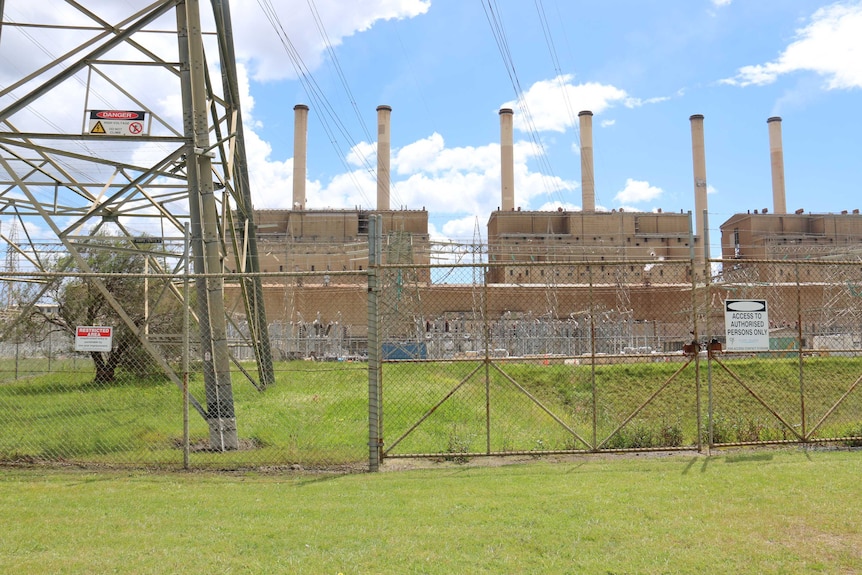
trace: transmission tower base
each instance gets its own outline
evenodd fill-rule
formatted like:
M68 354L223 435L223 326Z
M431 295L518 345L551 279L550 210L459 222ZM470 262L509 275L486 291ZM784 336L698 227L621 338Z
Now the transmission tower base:
M217 451L227 451L238 450L239 444L236 423L236 418L210 418L208 421L210 433L210 449Z

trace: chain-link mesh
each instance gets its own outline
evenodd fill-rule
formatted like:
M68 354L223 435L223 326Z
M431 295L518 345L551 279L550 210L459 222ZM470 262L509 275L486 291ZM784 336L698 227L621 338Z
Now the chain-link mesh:
M433 266L428 270L387 265L381 267L380 323L383 368L381 429L384 457L428 456L457 459L476 455L696 448L711 445L837 440L854 445L862 433L862 370L852 358L860 355L860 266L851 263L749 262L720 274L721 262L712 262L710 275L686 262L601 261ZM769 307L762 348L758 352L738 351L726 343L725 302L732 299L765 300ZM691 281L711 275L710 282Z
M196 282L208 287L211 277L143 271L135 260L117 262L117 274L84 273L68 267L62 272L17 274L39 288L5 311L0 380L0 409L5 417L0 432L0 461L61 461L85 464L220 467L300 466L304 468L365 468L368 415L365 314L367 277L362 273L288 274L266 276L264 292L273 321L267 326L274 371L269 381L262 375L249 324L238 274L221 275L226 312L224 322L204 322ZM110 304L112 298L121 304L118 310Z
M850 262L754 262L694 283L689 263L667 263L645 275L645 262L520 263L517 271L498 264L416 265L386 263L369 271L262 274L273 375L263 377L238 273L221 275L226 322L205 324L198 297L210 278L184 274L180 252L155 258L94 245L79 251L115 273L86 272L70 263L53 272L21 273L3 286L17 304L5 306L0 354L0 458L4 461L59 461L86 464L228 468L280 466L365 468L376 444L382 457L431 456L455 461L478 455L701 448L706 445L833 441L853 445L862 441L862 305L862 268ZM768 350L736 351L726 341L726 300L765 301L768 305ZM81 351L79 327L112 327L110 351ZM370 335L379 340L380 381L370 391ZM99 344L85 331L84 348ZM368 333L370 317L376 318L376 333ZM63 265L63 251L49 255Z

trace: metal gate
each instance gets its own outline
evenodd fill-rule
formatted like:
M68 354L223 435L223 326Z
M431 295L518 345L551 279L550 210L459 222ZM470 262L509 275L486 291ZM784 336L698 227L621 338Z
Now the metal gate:
M726 282L638 284L626 275L636 267L627 262L605 263L583 267L588 273L575 269L586 281L564 285L545 282L496 285L472 280L448 289L433 285L434 269L424 274L433 280L424 286L405 279L422 275L414 269L379 264L371 273L376 283L369 319L374 317L380 352L375 372L378 415L372 422L372 444L379 458L428 457L458 461L475 456L575 453L610 451L687 450L734 445L841 441L851 445L862 433L862 367L858 340L843 338L844 345L824 350L822 298L839 298L821 286ZM770 349L753 354L726 350L722 302L733 297L761 297L772 302L775 320L770 327ZM456 273L487 278L487 265L446 269L449 282ZM840 299L841 313L854 318L858 296ZM528 266L533 275L560 277L560 267ZM693 275L666 266L665 273L673 279ZM831 322L831 331L846 333L848 323Z

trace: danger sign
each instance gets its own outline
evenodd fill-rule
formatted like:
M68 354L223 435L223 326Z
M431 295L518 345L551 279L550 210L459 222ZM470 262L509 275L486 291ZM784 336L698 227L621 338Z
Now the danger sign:
M142 111L100 110L91 110L89 120L89 133L95 135L118 136L138 136L145 135L145 126L146 112Z
M110 352L112 348L112 334L113 328L109 326L76 326L75 351L89 352L93 351L100 352Z

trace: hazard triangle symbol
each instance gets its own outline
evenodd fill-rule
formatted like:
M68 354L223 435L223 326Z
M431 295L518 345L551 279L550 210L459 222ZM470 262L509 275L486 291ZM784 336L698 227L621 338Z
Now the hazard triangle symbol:
M100 121L98 121L93 127L91 130L91 133L98 134L102 134L106 133L106 131Z

